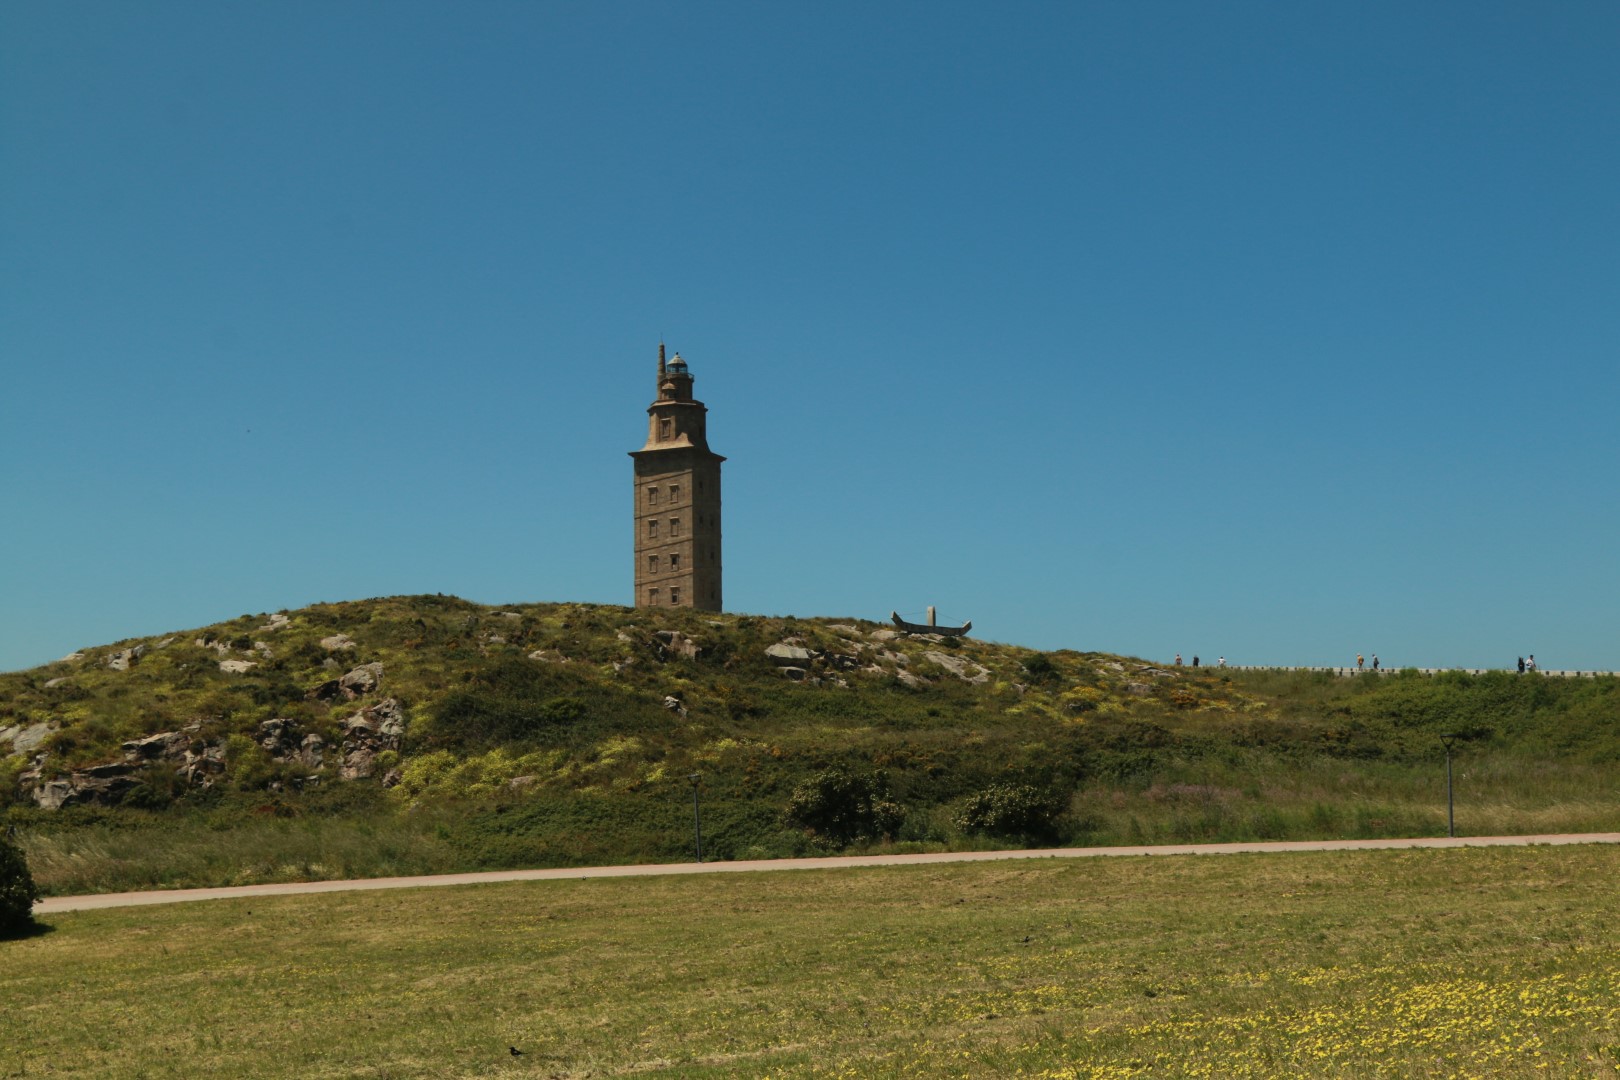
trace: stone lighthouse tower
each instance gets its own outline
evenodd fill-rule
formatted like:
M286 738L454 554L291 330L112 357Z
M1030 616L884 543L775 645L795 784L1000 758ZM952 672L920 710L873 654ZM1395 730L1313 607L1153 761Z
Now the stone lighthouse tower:
M720 467L725 458L710 451L706 439L706 406L692 396L693 377L677 352L666 364L664 345L659 346L656 400L648 407L649 429L645 447L630 454L634 461L635 607L687 607L714 612L722 609L721 506Z

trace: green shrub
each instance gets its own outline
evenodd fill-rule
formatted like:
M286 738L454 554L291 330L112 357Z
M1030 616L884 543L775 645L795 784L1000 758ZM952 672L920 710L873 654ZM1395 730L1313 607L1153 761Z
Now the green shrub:
M1025 784L996 783L974 794L965 803L956 816L955 823L965 831L1010 838L1047 838L1055 835L1057 819L1063 808L1063 800L1053 792Z
M1032 681L1045 682L1053 680L1058 674L1057 668L1045 653L1036 653L1023 661L1024 670Z
M820 838L841 845L858 840L893 836L904 822L904 810L891 799L886 776L881 773L855 773L842 766L833 766L809 777L797 785L792 792L784 815L788 823L813 832Z
M22 851L6 839L0 837L0 937L12 936L25 930L32 925L32 908L39 895Z

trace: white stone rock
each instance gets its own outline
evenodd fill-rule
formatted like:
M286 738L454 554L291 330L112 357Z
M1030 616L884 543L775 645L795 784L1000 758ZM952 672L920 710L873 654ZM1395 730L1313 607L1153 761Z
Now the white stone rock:
M321 638L320 644L326 651L342 651L351 650L356 647L356 643L344 633Z
M29 754L41 746L54 729L49 722L41 722L16 729L11 738L12 754Z
M230 673L245 673L258 665L254 662L231 659L219 661L219 671Z
M924 652L926 658L944 668L964 681L975 684L982 684L989 680L990 674L989 670L963 656L932 650Z

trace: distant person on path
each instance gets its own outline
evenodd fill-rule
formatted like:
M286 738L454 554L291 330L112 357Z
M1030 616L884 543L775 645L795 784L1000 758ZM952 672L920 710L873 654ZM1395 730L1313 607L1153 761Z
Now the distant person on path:
M1197 669L1200 665L1200 659L1196 654L1192 660L1192 667Z
M1356 660L1356 664L1358 671L1364 670L1364 659L1363 655L1358 653Z
M1526 670L1526 662L1523 656L1519 656L1517 666L1518 670L1518 673L1523 674Z
M1380 668L1380 663L1378 655L1374 653L1372 660L1372 668L1376 673Z
M1175 666L1183 666L1183 662L1181 654L1177 653L1174 662Z
M1530 654L1527 661L1527 671L1534 673L1537 669L1537 663L1535 659L1534 654Z
M1224 656L1220 656L1218 659L1218 666L1222 668L1226 667L1226 662Z

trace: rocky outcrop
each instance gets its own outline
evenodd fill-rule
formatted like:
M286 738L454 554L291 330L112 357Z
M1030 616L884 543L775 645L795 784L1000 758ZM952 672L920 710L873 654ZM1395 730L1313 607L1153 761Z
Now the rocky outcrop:
M318 770L323 764L325 740L317 733L304 733L296 720L284 718L276 718L260 723L257 732L257 742L275 760L282 762L295 762L312 770Z
M989 681L991 673L988 669L962 656L935 650L929 650L924 653L925 658L945 669L964 681L974 684L981 684Z
M670 630L663 630L653 633L660 660L675 656L685 659L695 659L702 653L702 648L697 642L678 631Z
M208 787L225 770L225 751L222 743L202 738L200 722L193 722L180 730L155 734L121 744L126 763L135 766L157 762L172 763L178 776L189 786Z
M384 666L378 662L356 667L337 679L329 680L315 687L306 693L307 699L331 702L352 700L374 691L380 687Z
M355 667L338 680L340 686L346 695L351 699L372 693L379 688L385 666L380 661Z
M322 638L319 643L322 648L330 652L346 651L356 649L356 643L347 635L341 633Z
M814 655L810 650L799 645L784 642L770 645L764 650L766 656L779 665L790 666L803 666L812 660Z
M374 774L378 755L386 751L397 751L400 747L406 724L404 709L396 699L388 698L343 722L342 754L339 775L346 780L367 778Z
M0 742L10 741L10 753L20 755L27 755L38 749L55 729L50 722L39 722L28 725L17 725L0 729Z
M106 666L115 671L127 671L146 653L146 647L141 644L112 653L108 658Z
M256 667L257 663L250 661L232 659L220 660L218 666L220 671L235 674L242 674Z

